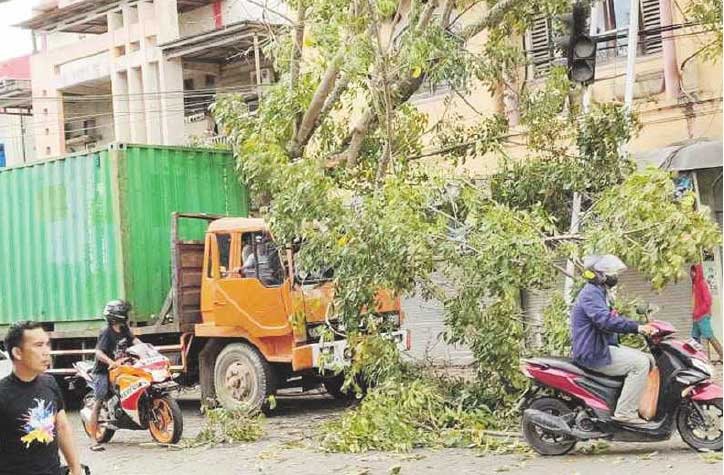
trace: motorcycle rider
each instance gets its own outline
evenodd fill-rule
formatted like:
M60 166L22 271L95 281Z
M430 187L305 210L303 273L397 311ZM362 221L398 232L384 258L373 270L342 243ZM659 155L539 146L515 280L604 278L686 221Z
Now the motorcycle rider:
M626 269L625 264L615 255L597 255L587 257L584 261L584 277L588 281L579 294L571 312L570 319L572 338L573 361L578 365L609 376L625 376L624 384L612 419L625 424L645 424L647 421L639 417L638 408L640 398L646 387L649 368L655 363L650 356L638 350L618 345L618 334L637 333L648 335L656 333L655 326L643 325L619 315L611 305L610 290L618 284L618 273Z
M98 417L104 400L109 396L109 371L120 365L113 358L119 344L124 338L129 344L138 344L142 342L136 338L128 325L129 315L132 306L124 300L111 300L104 307L103 315L107 322L107 326L99 334L95 352L95 365L93 371L93 381L95 402L89 424L93 435L97 432Z

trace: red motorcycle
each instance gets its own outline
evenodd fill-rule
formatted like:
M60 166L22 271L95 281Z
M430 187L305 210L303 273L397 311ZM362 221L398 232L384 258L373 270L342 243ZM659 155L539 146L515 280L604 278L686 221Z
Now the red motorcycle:
M694 340L684 341L673 338L674 327L663 321L650 322L659 332L645 339L659 369L661 383L654 417L646 424L628 425L612 420L613 410L620 394L624 378L607 376L576 365L570 358L542 357L523 359L520 369L533 383L521 400L520 406L523 410L522 429L525 439L534 450L543 455L562 455L572 450L578 441L597 439L633 442L655 442L669 439L676 427L683 440L696 450L722 451L722 388L710 380L714 371L702 349Z

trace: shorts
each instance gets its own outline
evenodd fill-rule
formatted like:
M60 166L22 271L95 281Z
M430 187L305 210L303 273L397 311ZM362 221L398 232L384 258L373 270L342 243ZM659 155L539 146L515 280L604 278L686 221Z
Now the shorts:
M101 401L106 400L109 394L109 383L108 374L102 373L94 373L92 385L93 385L94 399L97 401Z
M714 334L711 323L711 316L707 315L698 320L693 322L692 332L692 336L695 340L699 341L702 339L710 339L714 338Z

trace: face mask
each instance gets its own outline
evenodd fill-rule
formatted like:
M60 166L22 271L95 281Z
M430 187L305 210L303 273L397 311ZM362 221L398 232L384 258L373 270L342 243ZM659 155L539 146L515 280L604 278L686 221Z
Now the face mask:
M604 285L605 285L610 288L612 288L616 286L618 282L618 276L616 275L606 275L604 281Z

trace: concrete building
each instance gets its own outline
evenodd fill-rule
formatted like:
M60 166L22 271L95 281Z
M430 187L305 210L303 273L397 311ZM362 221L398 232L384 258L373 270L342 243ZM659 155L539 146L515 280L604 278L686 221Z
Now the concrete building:
M33 159L43 159L102 146L114 141L168 145L184 145L197 136L203 139L214 137L213 123L208 118L208 107L218 92L240 92L246 94L252 107L264 83L273 81L273 72L261 49L271 30L267 24L278 22L267 10L242 0L45 0L36 5L33 16L20 25L33 31L35 51L31 58L33 106L35 111L32 131L35 136L36 150Z
M28 132L28 128L32 122L32 113L30 63L30 56L24 56L0 62L0 168L25 163L34 153L33 136Z

